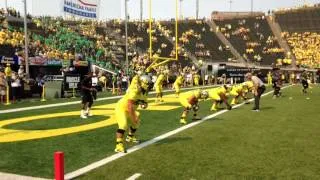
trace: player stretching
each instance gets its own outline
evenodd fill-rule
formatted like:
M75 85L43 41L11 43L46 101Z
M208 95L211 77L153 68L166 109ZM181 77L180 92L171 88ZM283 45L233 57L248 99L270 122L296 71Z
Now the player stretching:
M209 98L210 98L215 101L214 102L211 108L211 111L217 111L218 109L218 104L221 104L223 101L226 105L228 110L231 110L232 108L232 107L228 102L227 95L226 95L230 90L232 88L227 85L223 85L223 86L209 90Z
M183 75L179 75L175 81L173 85L173 89L175 89L176 98L177 97L179 97L180 93L180 89L182 85L184 80Z
M154 85L154 86L156 93L156 102L163 102L162 95L163 97L163 92L162 94L163 88L163 83L165 79L165 76L162 74L160 74L157 79Z
M135 137L135 133L139 126L140 118L140 114L137 110L139 104L141 108L146 109L148 105L147 100L147 96L149 88L149 85L151 81L148 76L141 76L138 81L131 85L127 92L122 99L119 100L116 106L115 112L115 116L118 124L118 129L116 133L116 145L115 152L126 152L123 140L124 133L128 130L128 125L129 121L131 121L127 138L126 139L127 142L139 143L139 140Z
M186 119L188 114L190 110L193 110L194 114L193 115L193 119L191 120L199 120L201 119L197 117L197 112L199 109L199 104L198 104L200 99L207 99L208 97L208 93L207 91L195 90L194 91L190 91L182 94L180 96L180 102L181 104L184 108L184 110L181 116L180 121L181 124L187 124L187 120Z

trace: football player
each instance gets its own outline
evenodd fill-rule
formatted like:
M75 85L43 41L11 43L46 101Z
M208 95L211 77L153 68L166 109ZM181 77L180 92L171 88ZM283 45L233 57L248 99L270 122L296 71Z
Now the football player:
M209 89L209 98L213 100L214 101L212 107L211 106L211 111L217 111L218 109L218 104L221 104L223 101L226 105L228 110L231 110L232 108L232 107L228 102L227 93L230 92L231 88L231 87L227 85L223 85L223 86L211 89L210 91Z
M233 96L233 98L231 102L231 105L235 105L239 103L238 102L239 97L242 97L244 100L245 102L247 99L245 95L246 93L245 94L246 86L248 86L244 83L243 83L241 84L240 84L232 86L232 88L229 94L232 96Z
M187 120L186 119L188 114L190 110L193 110L194 114L193 115L193 119L191 120L197 120L201 119L197 117L197 112L199 109L199 100L202 99L207 99L208 97L208 92L203 90L193 90L195 91L191 91L181 94L179 98L181 104L184 108L183 112L180 119L180 123L183 124L187 124Z
M93 116L92 115L91 111L90 111L93 104L93 100L94 98L93 96L95 92L96 94L96 89L92 87L92 80L93 74L92 72L88 72L88 73L85 77L81 82L82 100L82 107L80 115L81 118L85 119L89 116Z
M196 73L194 76L194 84L195 86L199 86L200 75Z
M247 100L248 99L247 94L248 96L248 93L253 91L253 86L254 86L252 82L253 81L246 81L242 83L244 88L244 92L243 90L244 94L244 96Z
M173 85L173 89L175 89L175 93L178 98L180 94L180 89L182 85L184 80L183 75L179 75L175 81Z
M163 88L163 83L165 79L165 76L161 73L157 78L157 79L154 85L154 88L156 92L156 102L163 102L162 95L163 97L163 92L162 94Z
M304 69L301 75L302 79L301 81L303 88L302 90L303 94L307 94L307 90L309 87L309 80L308 82L309 77L308 72L305 70Z
M126 139L127 142L139 143L139 140L135 137L135 133L140 123L140 113L136 110L139 106L143 109L146 109L148 105L147 101L147 97L149 89L149 85L151 81L149 77L143 74L135 84L136 85L132 84L122 99L119 100L116 106L115 112L115 116L118 124L118 129L116 133L116 145L115 152L126 152L123 139L125 132L129 129L128 135ZM130 128L127 127L130 122Z

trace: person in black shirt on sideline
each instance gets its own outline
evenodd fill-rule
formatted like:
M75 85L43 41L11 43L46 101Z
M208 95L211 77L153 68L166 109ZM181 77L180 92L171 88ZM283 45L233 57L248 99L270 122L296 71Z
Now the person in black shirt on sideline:
M304 69L301 75L301 77L302 81L301 81L303 88L302 90L303 94L307 94L307 90L309 87L309 81L308 83L309 76L307 71L305 70Z
M96 89L92 87L92 79L93 73L91 72L89 72L82 81L81 83L82 99L82 106L81 113L80 117L85 119L86 118L89 116L92 116L92 114L90 111L91 108L93 104L93 93L97 92L96 91Z

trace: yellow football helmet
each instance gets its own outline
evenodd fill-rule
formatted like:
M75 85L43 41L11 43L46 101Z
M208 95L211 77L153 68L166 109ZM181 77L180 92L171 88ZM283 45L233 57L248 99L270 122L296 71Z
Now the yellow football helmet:
M208 91L202 90L201 93L201 99L206 99L210 96L209 95Z

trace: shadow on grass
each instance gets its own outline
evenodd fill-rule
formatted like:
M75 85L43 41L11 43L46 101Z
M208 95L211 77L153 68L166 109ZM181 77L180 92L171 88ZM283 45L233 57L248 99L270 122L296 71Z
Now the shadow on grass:
M190 137L171 137L173 138L168 138L160 141L154 144L158 145L167 144L178 142L181 141L189 141L193 139Z
M224 121L228 119L225 119L217 117L213 117L213 118L206 120L209 121Z
M262 107L259 109L264 110L270 110L275 109L275 107L267 106L266 107Z

